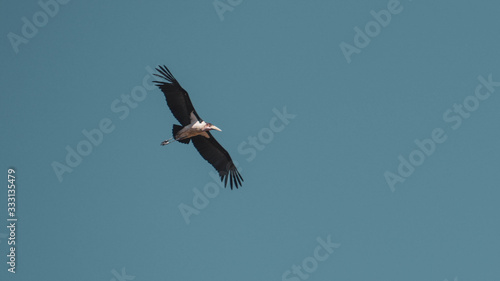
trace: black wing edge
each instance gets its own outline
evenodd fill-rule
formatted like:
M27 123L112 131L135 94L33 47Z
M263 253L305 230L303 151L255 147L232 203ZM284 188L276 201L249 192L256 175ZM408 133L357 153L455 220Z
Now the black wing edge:
M190 123L190 115L191 111L195 115L198 120L202 121L201 117L197 113L191 101L187 92L181 87L179 83L165 65L159 65L156 69L160 74L153 73L156 76L164 79L167 81L153 81L157 87L159 87L164 94L167 101L167 104L174 115L179 121L184 126ZM180 95L173 99L173 104L177 104L179 102L185 102L187 113L176 110L175 108L171 106L168 95L176 91L180 91ZM182 96L182 101L179 100L180 96ZM183 115L183 114L187 114L187 117Z
M195 147L204 159L212 165L216 170L219 174L220 179L224 186L227 187L228 181L232 190L235 186L237 190L237 188L242 185L243 179L237 168L231 158L229 154L215 139L210 132L207 132L209 138L205 138L204 136L196 136L192 138L192 142Z
M164 81L152 81L157 84L155 85L157 86L163 86L169 84L179 84L175 78L166 66L162 65L164 66L159 65L156 69L160 74L153 73L156 76L164 79L169 82L168 83Z
M244 182L244 181L241 175L238 170L235 166L233 162L231 162L233 161L229 162L226 168L226 170L219 171L219 175L221 180L221 182L223 182L225 187L227 187L227 183L229 178L230 186L231 190L233 190L233 185L237 190L239 186L242 186L242 182Z

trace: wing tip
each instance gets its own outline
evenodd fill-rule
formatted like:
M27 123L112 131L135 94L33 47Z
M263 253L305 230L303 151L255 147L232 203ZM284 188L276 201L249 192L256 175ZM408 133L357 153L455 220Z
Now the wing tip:
M228 170L220 173L221 182L223 182L225 188L227 188L227 184L229 180L229 184L230 188L232 191L234 186L235 190L242 186L242 182L244 182L243 178L239 172L236 167L233 168Z
M164 79L168 81L169 84L175 83L176 81L175 77L172 74L168 68L164 65L160 65L155 69L160 73L158 74L154 73L153 75ZM157 86L168 84L166 82L162 81L154 81L152 82L157 83Z

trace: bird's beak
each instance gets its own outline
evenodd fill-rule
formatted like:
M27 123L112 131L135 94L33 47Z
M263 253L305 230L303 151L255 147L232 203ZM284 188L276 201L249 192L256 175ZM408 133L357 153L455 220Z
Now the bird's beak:
M215 125L211 125L211 129L218 130L216 131L221 131L221 129L220 129L216 126Z

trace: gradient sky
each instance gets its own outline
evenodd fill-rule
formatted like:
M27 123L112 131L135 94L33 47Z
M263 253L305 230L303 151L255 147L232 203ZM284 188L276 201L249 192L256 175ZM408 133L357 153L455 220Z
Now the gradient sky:
M7 227L0 227L0 280L343 280L487 281L500 279L499 163L500 93L499 1L298 1L51 1L1 1L0 84L1 173L7 178L7 168L16 168L17 183L16 274L7 273ZM245 182L239 190L221 189L211 175L213 169L192 146L175 143L163 148L160 143L171 136L171 126L176 122L158 89L151 87L150 71L160 64L167 66L190 95L199 116L223 129L213 134L237 161ZM0 191L0 225L7 225L7 181ZM58 177L53 165L67 169ZM68 151L85 154L80 160ZM349 55L344 55L341 46L348 46ZM326 243L334 244L336 249L321 246ZM193 212L183 216L181 209Z

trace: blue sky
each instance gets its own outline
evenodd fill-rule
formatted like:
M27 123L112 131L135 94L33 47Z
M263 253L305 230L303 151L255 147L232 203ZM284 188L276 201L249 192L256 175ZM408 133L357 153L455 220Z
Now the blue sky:
M16 169L16 274L8 273L8 228L0 227L1 280L251 280L498 280L500 273L497 262L500 257L499 188L500 86L498 18L498 1L299 1L58 1L1 2L0 91L1 170L7 178L7 168ZM151 86L151 70L160 64L168 66L181 85L188 91L199 116L223 129L213 134L238 163L245 182L239 190L223 189L212 177L213 169L191 145L173 144L163 148L160 143L171 136L171 125L177 122L168 109L160 91ZM7 181L0 193L1 224L7 226Z

